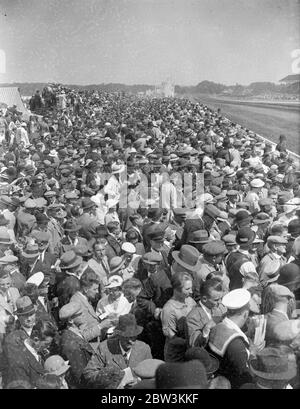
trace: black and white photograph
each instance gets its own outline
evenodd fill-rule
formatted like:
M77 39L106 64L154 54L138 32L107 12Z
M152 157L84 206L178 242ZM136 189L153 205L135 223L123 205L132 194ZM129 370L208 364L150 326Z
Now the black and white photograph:
M0 0L0 389L65 389L96 390L86 404L118 404L132 406L151 404L203 404L203 390L300 389L300 0Z

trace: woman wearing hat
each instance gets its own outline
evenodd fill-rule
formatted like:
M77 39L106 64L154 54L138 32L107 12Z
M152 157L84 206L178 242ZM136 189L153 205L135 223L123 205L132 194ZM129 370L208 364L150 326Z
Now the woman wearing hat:
M105 294L99 301L97 305L96 311L101 320L107 317L111 317L114 321L120 316L129 313L131 309L131 305L127 299L124 295L122 290L123 280L119 275L111 275L108 279L108 284L104 288Z

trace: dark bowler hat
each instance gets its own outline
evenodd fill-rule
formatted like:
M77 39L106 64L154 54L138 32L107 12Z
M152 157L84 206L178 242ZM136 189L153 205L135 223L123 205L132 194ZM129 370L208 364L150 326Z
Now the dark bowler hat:
M35 313L35 308L30 299L28 296L22 296L24 297L19 297L16 301L16 314L19 316L31 315Z
M251 221L252 219L251 213L246 210L242 209L238 211L235 216L237 222L245 221L247 220Z
M210 240L207 230L197 230L191 233L190 234L188 241L190 243L199 243L199 244L203 243L208 243Z
M239 229L237 234L236 239L237 244L242 245L248 245L252 243L253 243L254 240L256 235L254 231L249 227L244 227L240 229Z
M126 314L119 317L119 321L114 331L115 334L119 336L131 338L132 337L137 337L143 331L143 327L138 325L137 325L135 316L133 314L129 313L130 314Z

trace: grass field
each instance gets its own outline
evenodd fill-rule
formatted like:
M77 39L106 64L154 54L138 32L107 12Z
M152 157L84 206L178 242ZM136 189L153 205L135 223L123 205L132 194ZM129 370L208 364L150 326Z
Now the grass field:
M234 101L227 101L215 99L207 96L200 95L198 96L193 96L193 99L214 109L221 108L221 113L233 121L265 137L274 142L278 142L279 136L281 134L285 134L288 142L288 148L295 153L300 154L300 108L293 106L285 106L287 107L273 105L271 106L267 106L262 103L247 105L247 103L240 104Z

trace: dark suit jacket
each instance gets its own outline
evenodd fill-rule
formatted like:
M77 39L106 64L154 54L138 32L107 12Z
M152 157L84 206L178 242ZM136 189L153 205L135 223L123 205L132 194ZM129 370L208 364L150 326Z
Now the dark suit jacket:
M54 271L51 268L55 263L57 261L57 257L53 254L46 252L43 261L39 260L37 262L32 270L28 263L25 261L23 265L21 264L22 273L27 279L34 274L38 272L43 272L46 276L50 277L50 284L54 284L55 275Z
M84 380L82 379L82 375L83 371L91 358L94 352L95 352L89 343L74 332L67 329L62 332L60 346L60 354L64 359L69 361L70 366L70 370L68 382L69 386L76 389L84 388L85 386Z
M33 386L36 386L37 381L46 373L41 362L38 362L31 352L29 351L24 344L12 354L10 354L7 358L8 367L6 372L7 376L5 379L5 385L9 384L10 382L18 380L22 380L26 381Z
M144 284L144 287L140 293L137 298L137 303L139 307L143 310L145 319L150 316L153 317L156 308L163 308L164 304L171 298L173 294L173 290L169 279L167 275L164 270L159 270L157 273L151 274Z
M100 343L95 354L91 358L84 371L84 375L86 380L93 385L102 383L102 388L116 388L122 379L124 374L122 371L128 367L133 368L146 359L152 359L150 347L142 341L136 341L132 348L129 363L126 363L121 351L118 338L110 338ZM110 374L111 379L108 378Z
M108 235L107 237L108 245L106 249L106 255L109 261L111 258L116 256L120 256L122 251L121 249L121 245L112 235Z

